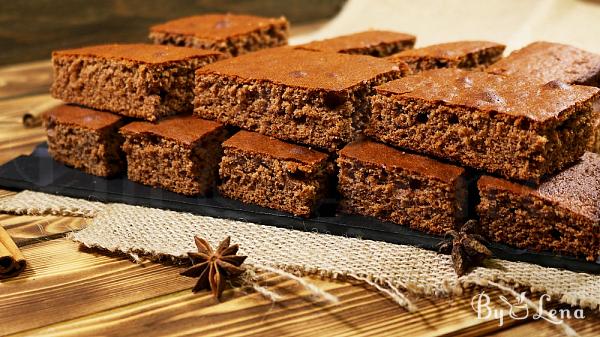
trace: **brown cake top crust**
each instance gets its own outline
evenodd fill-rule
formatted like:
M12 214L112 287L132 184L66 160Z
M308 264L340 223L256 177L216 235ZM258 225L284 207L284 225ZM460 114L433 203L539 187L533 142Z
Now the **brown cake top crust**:
M328 155L324 153L310 149L306 147L289 143L267 136L252 132L241 130L223 143L223 147L228 148L235 148L246 152L257 153L273 157L278 159L298 162L309 165L316 165L328 159Z
M562 113L577 105L585 103L598 97L600 90L593 87L573 85L569 85L559 81L554 81L544 84L528 81L522 78L504 76L458 69L436 69L392 81L376 87L378 93L386 95L397 95L401 97L425 100L431 102L442 102L451 105L477 109L483 111L501 113L519 117L525 117L536 122L543 122L550 119L564 117Z
M150 32L156 32L185 35L214 40L223 40L227 38L246 34L267 27L277 25L287 25L288 21L283 17L275 18L271 18L248 15L226 14L207 14L180 18L150 27Z
M487 49L497 49L501 53L505 49L505 45L488 41L458 41L453 42L437 44L415 49L404 50L389 57L391 59L396 59L420 57L427 57L454 60L457 60L471 53L477 53Z
M85 108L73 105L64 104L53 108L44 113L44 120L52 120L62 124L66 124L80 127L92 130L98 130L112 126L122 120L122 117L108 112Z
M600 155L587 151L578 163L545 181L536 188L518 184L502 179L488 176L484 176L478 180L478 185L479 189L493 189L506 190L519 195L534 195L543 198L583 216L595 222L600 222Z
M347 145L339 152L340 156L352 158L364 162L368 162L379 166L388 167L400 168L417 174L426 176L443 182L452 183L462 175L465 171L463 168L456 166L444 163L422 156L403 152L392 147L370 140L364 139L355 141Z
M193 58L202 58L210 56L222 56L222 54L216 51L205 50L190 48L160 45L146 44L106 44L73 49L63 50L53 52L53 57L68 56L85 56L120 60L124 60L152 64L159 64L185 60Z
M330 91L343 91L384 74L398 72L400 68L392 62L371 56L342 54L338 53L317 53L313 51L300 50L289 47L280 47L255 52L213 63L196 71L199 76L210 73L236 77L244 81L252 80L265 81L287 86Z
M370 30L371 31L366 31L332 38L323 40L310 42L296 47L297 48L316 51L333 52L341 52L373 47L383 44L402 43L414 45L416 38L414 35L390 31Z
M588 52L584 50L571 46L562 44L541 41L532 43L521 49L514 51L508 56L489 67L486 71L497 74L506 75L521 75L527 77L529 81L534 80L544 83L555 80L559 80L571 84L583 84L600 86L600 55Z
M182 116L174 116L161 120L157 123L138 121L128 124L121 128L120 132L124 134L150 134L162 137L186 144L190 145L201 140L208 135L223 128L223 125L217 122L201 119L197 117L188 115Z

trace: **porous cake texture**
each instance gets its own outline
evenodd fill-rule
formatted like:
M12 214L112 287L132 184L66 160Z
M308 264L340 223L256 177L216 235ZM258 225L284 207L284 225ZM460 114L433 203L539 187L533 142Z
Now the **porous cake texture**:
M94 110L72 105L61 105L50 110L43 115L44 125L47 135L48 151L52 158L65 164L94 175L107 177L119 174L124 168L125 163L121 149L122 138L118 132L119 127L124 124L123 117L107 112Z
M494 63L500 59L505 48L502 44L486 41L458 41L454 42L437 44L415 49L411 49L400 52L389 57L388 60L395 62L403 62L409 65L414 74L426 70L441 68L456 68L480 70Z
M524 81L520 78L454 69L435 69L387 83L376 88L377 93L372 99L372 116L365 133L385 143L456 162L466 166L497 174L510 179L538 182L544 177L560 171L578 160L584 153L592 133L593 116L592 104L599 96L600 89L594 87L571 85L558 81L541 84L534 82Z
M386 145L368 140L360 140L349 144L340 151L337 163L339 168L338 187L341 197L340 209L344 212L369 216L407 226L413 229L434 234L443 234L450 230L458 228L467 217L467 181L465 169L447 164L422 156L403 152Z
M207 14L181 18L151 27L149 36L152 41L157 44L181 46L217 51L229 56L236 56L257 50L280 46L287 45L289 33L289 23L284 17L270 18L247 15L225 14Z
M600 155L588 151L578 163L544 182L537 187L531 187L484 175L478 182L481 201L477 208L483 232L490 240L537 251L550 251L563 254L584 257L589 261L599 261L600 253Z
M356 54L369 55L377 57L385 57L413 47L417 38L413 35L391 31L371 30L352 34L340 36L323 40L310 42L305 44L299 45L296 48L307 50L327 52L333 52L349 54Z
M178 47L143 44L113 44L87 47L53 52L52 56L54 79L51 90L52 96L66 102L78 104L97 109L106 110L126 116L154 121L162 117L178 113L191 112L192 108L194 77L194 70L224 57L217 52Z
M274 137L323 149L333 151L356 138L370 115L370 104L368 98L374 86L400 77L407 72L409 67L401 68L391 62L369 56L332 53L321 53L282 47L227 59L200 69L196 73L194 111L198 116Z
M221 143L227 138L227 132L221 124L213 121L203 120L193 116L174 116L162 120L156 124L148 122L134 122L122 127L120 131L125 138L123 149L126 155L128 167L127 172L129 180L151 186L163 188L174 192L186 195L195 195L206 194L215 188L218 175L218 167L222 154Z
M291 213L297 216L308 217L314 213L319 203L326 195L334 167L327 154L312 150L302 146L288 143L253 132L240 131L223 143L224 155L220 165L220 171L221 184L219 188L222 195L248 203Z

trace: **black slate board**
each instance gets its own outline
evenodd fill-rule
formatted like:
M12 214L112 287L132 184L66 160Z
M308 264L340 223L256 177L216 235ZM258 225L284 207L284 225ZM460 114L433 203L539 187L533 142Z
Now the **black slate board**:
M320 208L315 218L306 219L221 197L217 194L207 197L189 197L131 182L124 176L107 179L87 174L54 161L48 154L47 145L43 142L29 156L21 156L5 164L0 167L0 186L17 191L25 189L97 201L122 203L188 212L203 215L254 222L262 224L308 231L316 231L329 234L411 245L432 250L444 238L415 231L403 226L379 221L369 217L335 214L335 200L326 200ZM590 273L600 273L600 264L547 252L533 252L493 243L489 246L497 257L508 260L529 262L544 266Z

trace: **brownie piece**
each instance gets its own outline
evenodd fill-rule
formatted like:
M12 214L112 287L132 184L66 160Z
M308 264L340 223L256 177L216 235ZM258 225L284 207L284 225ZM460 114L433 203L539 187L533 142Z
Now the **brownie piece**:
M427 46L422 48L406 50L391 56L387 59L394 62L404 62L408 64L414 73L432 69L443 68L482 69L494 63L500 59L505 48L505 45L487 41L458 41Z
M583 156L592 132L592 102L600 96L600 89L586 86L571 86L558 81L541 84L525 81L519 78L455 69L436 69L390 82L376 88L377 94L372 98L373 114L365 133L383 142L446 159L512 179L538 182L544 176L555 173Z
M276 18L269 18L247 15L221 14L208 14L181 18L151 27L149 37L157 44L172 45L219 51L230 56L236 56L257 50L279 46L287 45L289 32L289 23L284 17Z
M205 194L209 192L215 187L218 173L218 164L222 155L221 143L226 139L227 133L224 127L218 122L203 120L193 116L174 116L162 120L156 124L148 122L134 122L122 127L120 131L126 138L122 148L126 154L128 166L127 172L129 180L156 187L160 187L180 194L191 195Z
M60 105L43 114L44 125L47 133L48 151L51 157L56 160L90 174L107 177L116 175L124 169L124 159L121 150L122 137L118 133L119 127L124 124L123 117L107 112L94 110L72 105Z
M223 143L224 155L220 165L220 177L222 182L219 188L221 194L227 197L258 205L291 213L297 216L308 217L313 213L319 202L326 194L328 187L329 179L333 173L334 167L332 162L328 160L328 155L297 145L284 142L270 137L247 131L240 131Z
M369 30L371 31L366 31L313 42L297 46L296 48L315 51L370 55L377 57L385 57L413 47L417 38L412 35L390 31Z
M105 110L127 116L153 121L161 117L192 110L194 72L197 68L220 59L224 56L217 52L178 47L138 44L116 44L87 47L53 52L54 81L51 90L52 96L70 103L80 104L88 107Z
M575 47L563 44L540 41L532 43L521 49L514 51L510 55L491 66L486 71L491 73L503 75L518 75L526 77L530 81L537 81L541 83L546 83L550 81L557 80L570 84L575 84L588 85L600 87L600 55L585 51Z
M443 234L449 230L455 229L463 223L467 215L467 187L464 169L456 166L445 164L423 156L406 153L386 145L368 140L358 140L344 147L339 153L337 163L339 168L338 189L341 195L340 210L344 212L375 217L381 220L408 226L413 229L434 234Z
M275 137L332 151L353 140L366 122L370 111L368 96L372 93L373 86L402 76L408 68L401 69L391 62L369 56L311 52L285 46L232 58L204 67L196 72L194 111L199 116Z
M481 201L477 208L483 232L490 240L519 247L539 251L546 250L571 255L584 257L590 261L599 261L600 249L600 155L587 152L578 163L541 184L536 188L518 184L494 177L484 176L477 182Z

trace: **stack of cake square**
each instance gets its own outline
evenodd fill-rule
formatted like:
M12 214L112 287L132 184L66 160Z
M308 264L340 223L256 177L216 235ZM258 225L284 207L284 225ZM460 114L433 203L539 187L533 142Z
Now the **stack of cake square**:
M48 136L49 152L54 159L92 174L109 177L121 173L126 168L130 180L188 195L206 194L214 188L218 175L218 167L222 154L221 144L228 136L223 124L191 116L196 71L207 64L229 57L271 47L287 44L289 24L284 18L273 19L244 15L216 15L212 14L181 19L151 27L150 37L156 44L110 44L53 52L54 81L51 90L52 95L68 103L46 113L44 118Z
M119 128L132 119L142 119L154 122L162 118L191 110L192 92L194 81L194 71L204 65L223 58L219 52L167 46L139 44L113 44L58 51L53 53L54 80L51 90L53 96L69 103L54 109L45 114L49 153L57 160L74 167L99 176L113 176L122 172L125 167L125 155L121 147L124 138L119 134ZM139 163L130 163L129 168Z
M333 173L332 153L358 137L369 117L371 108L368 98L375 86L404 76L409 70L407 64L402 66L387 60L370 56L308 50L288 46L252 53L212 64L196 71L194 113L201 118L210 119L246 130L238 133L224 143L225 154L220 167L221 195L306 217L313 214L334 180ZM402 33L396 44L405 45L406 36Z
M204 195L217 188L223 196L304 217L315 215L319 204L337 184L341 212L370 216L436 235L458 228L469 218L478 217L483 234L490 240L535 250L546 250L599 260L600 247L600 154L600 127L600 56L563 44L536 42L503 58L504 45L488 41L457 41L413 49L416 39L413 35L387 31L361 32L291 47L287 46L289 23L284 19L227 14L186 17L149 28L153 44L114 44L53 52L54 76L52 95L68 103L45 114L50 154L58 160L94 175L109 176L121 173L126 168L130 180L187 195Z
M593 148L590 142L596 132L598 113L594 108L600 98L600 90L596 88L600 74L600 57L569 46L549 43L534 43L481 71L467 71L458 66L429 70L378 86L372 100L372 114L364 132L367 136L392 147L368 140L351 144L339 152L339 189L342 195L342 208L349 212L373 216L434 233L442 233L459 225L465 216L466 182L483 174L477 183L479 204L472 195L470 209L475 207L484 233L490 240L535 250L547 250L584 257L591 261L597 260L600 254L600 155L585 151ZM402 152L394 148L401 148L446 162L424 163L426 158ZM467 176L459 166L467 168Z
M340 211L369 216L407 226L417 230L440 235L458 227L469 217L468 189L472 179L470 172L461 167L448 162L440 161L421 154L432 155L421 151L419 154L405 152L406 147L381 138L378 134L386 137L391 133L401 131L394 123L403 118L401 115L404 109L411 107L412 102L406 102L406 106L398 105L390 107L390 120L383 120L378 111L382 105L377 98L383 88L394 83L410 81L420 82L422 78L417 75L389 82L376 87L370 100L372 108L370 117L364 128L364 134L372 139L362 139L349 144L340 151L337 163L339 168L338 181L338 190L341 196ZM400 51L384 58L400 65L408 65L412 74L439 68L480 70L500 59L505 45L487 41L459 41ZM374 131L378 123L389 124L387 129L378 133ZM440 86L453 84L439 82Z
M544 250L583 257L590 261L600 262L600 174L600 138L600 97L596 88L600 87L600 56L568 45L541 41L533 43L512 53L486 70L491 73L514 77L571 92L582 91L585 85L592 99L580 103L581 115L562 120L558 127L560 142L587 142L587 151L583 156L560 172L543 179L540 184L530 186L488 176L480 178L478 185L481 201L477 209L485 235L491 240L534 250ZM591 105L590 121L584 126L574 121L588 114ZM578 130L578 128L588 128L591 124L591 136ZM573 129L570 133L564 129ZM576 105L572 110L578 110Z

